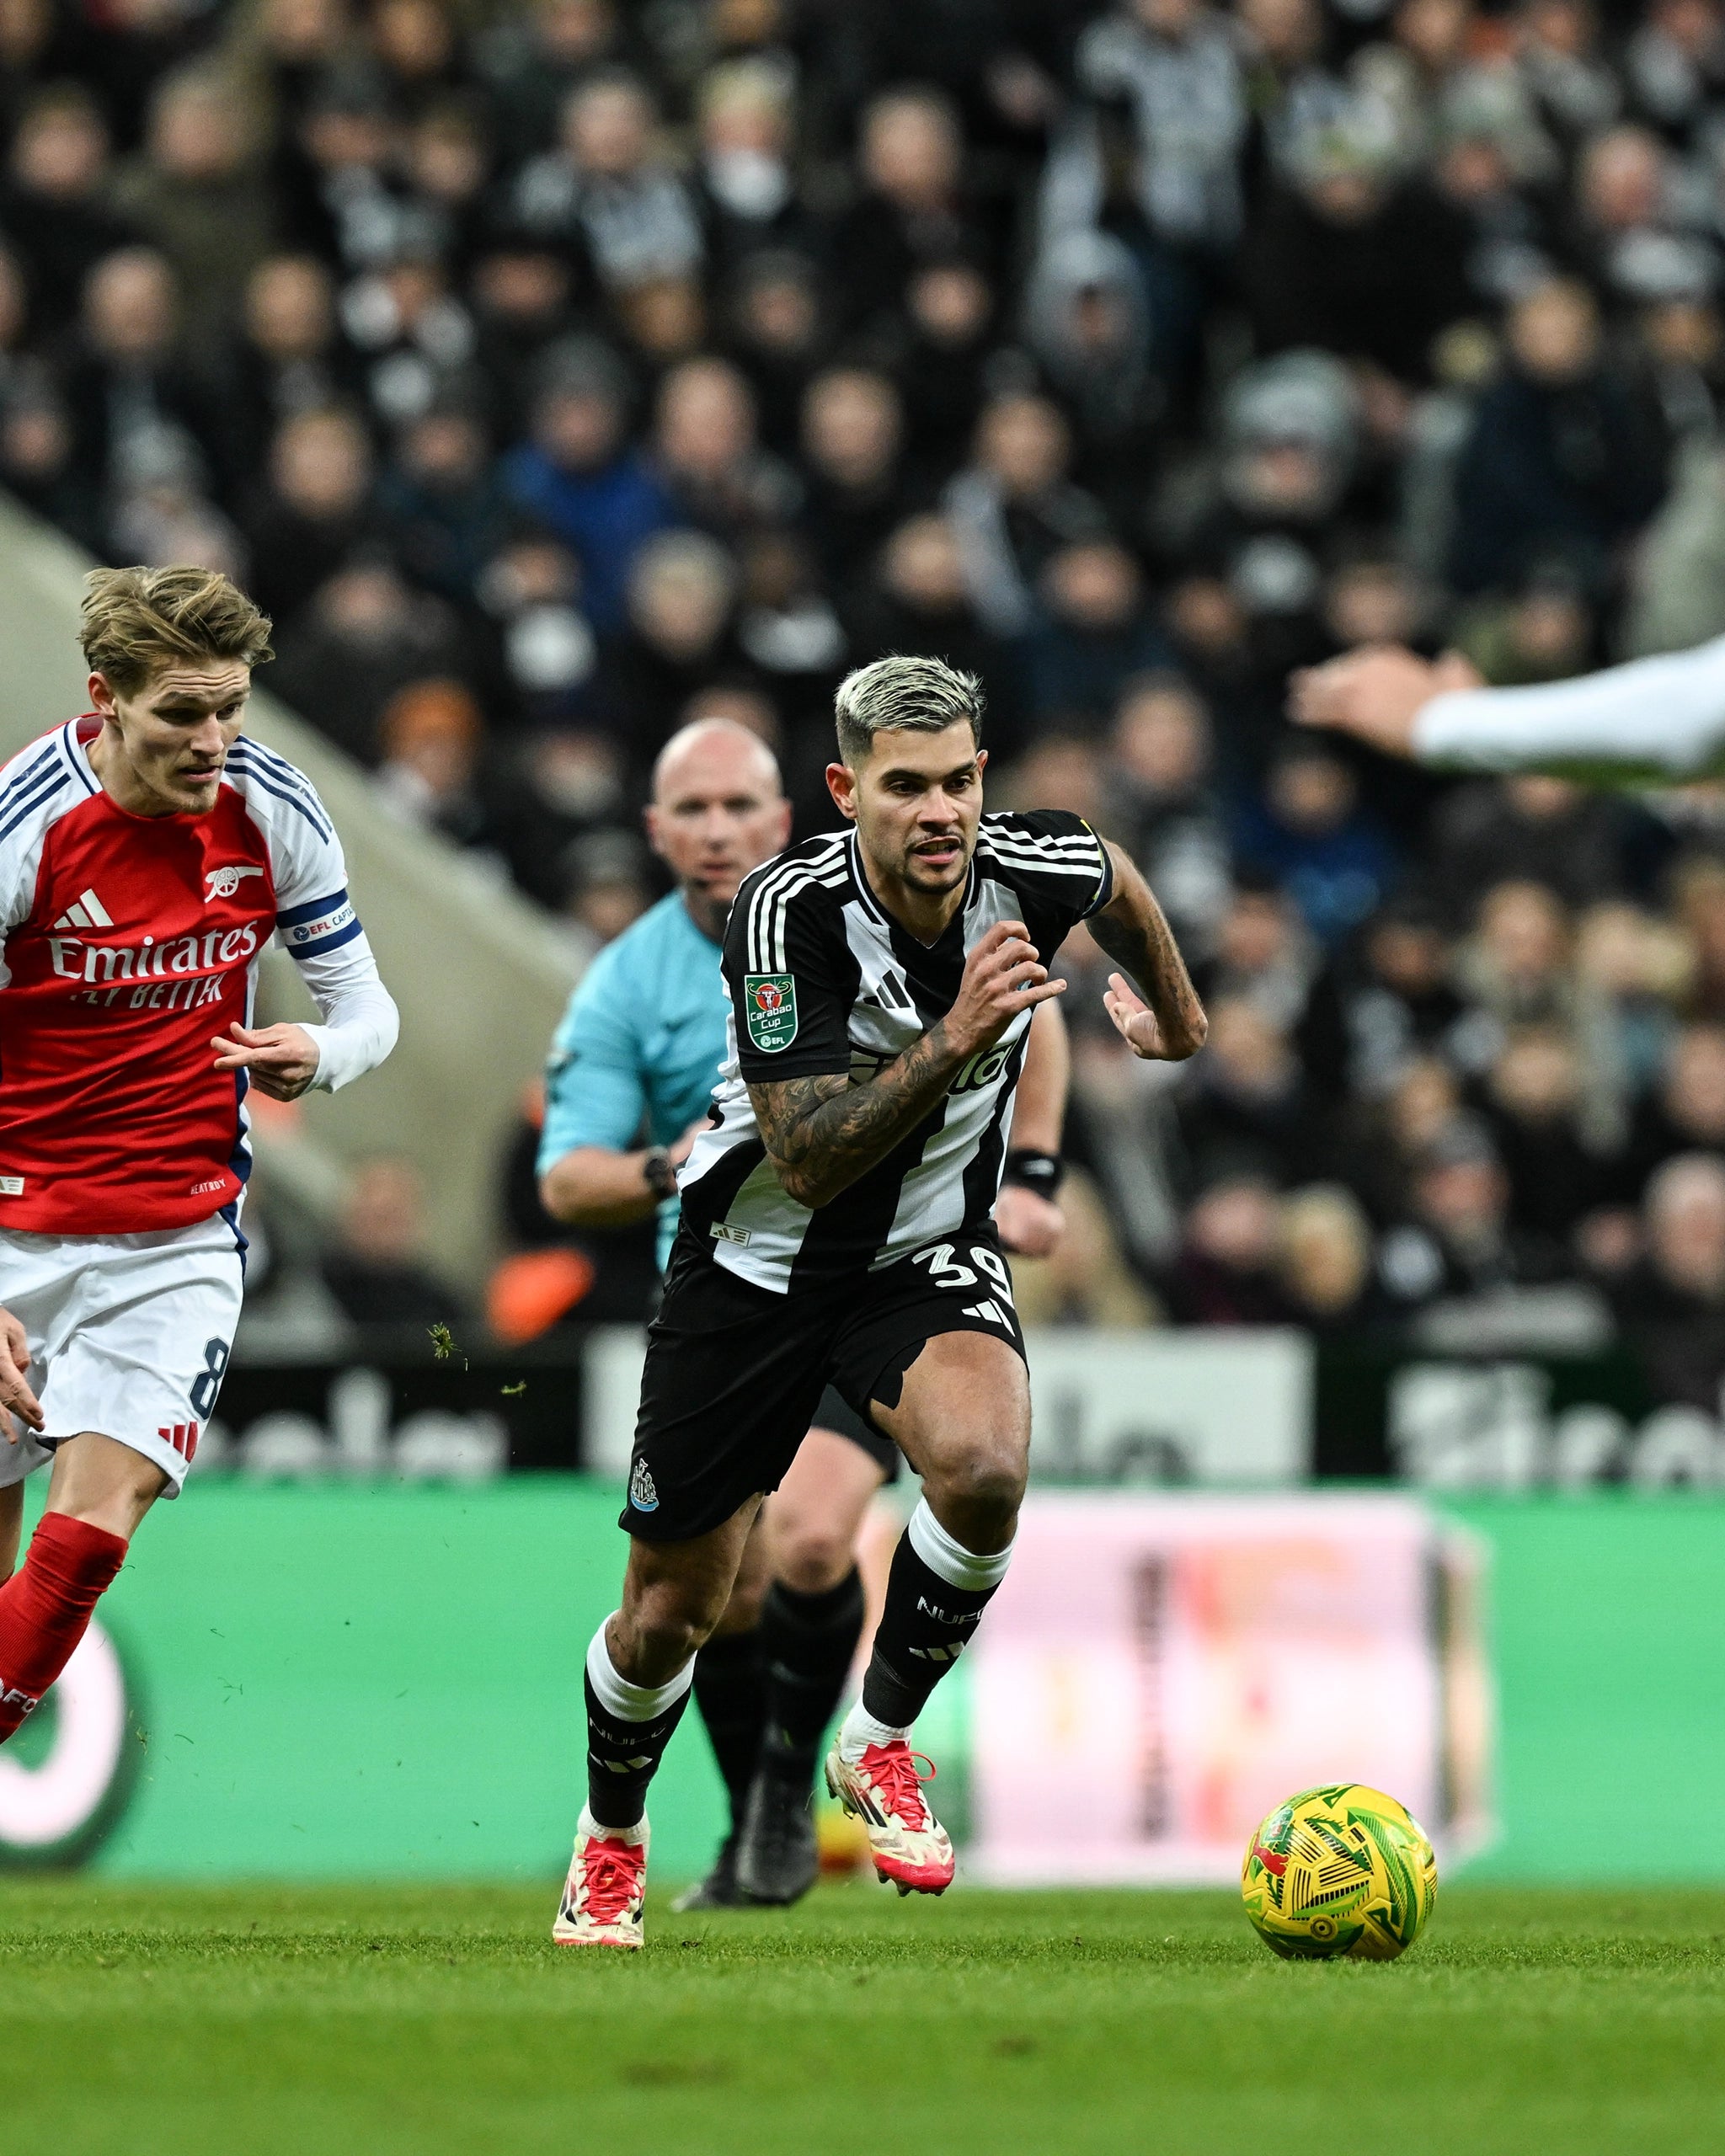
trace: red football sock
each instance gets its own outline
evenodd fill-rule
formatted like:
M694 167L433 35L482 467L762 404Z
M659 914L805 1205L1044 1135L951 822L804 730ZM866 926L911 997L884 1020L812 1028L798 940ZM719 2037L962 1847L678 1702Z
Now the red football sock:
M24 1565L0 1590L0 1744L7 1741L61 1673L87 1628L93 1608L126 1559L127 1543L103 1529L51 1512L38 1523Z

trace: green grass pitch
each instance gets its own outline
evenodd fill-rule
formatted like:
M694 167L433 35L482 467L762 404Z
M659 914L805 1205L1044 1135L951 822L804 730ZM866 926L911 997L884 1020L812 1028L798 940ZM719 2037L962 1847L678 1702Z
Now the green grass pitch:
M654 1900L644 1956L557 1952L546 1939L554 1889L145 1887L13 1876L0 1881L0 2147L65 2156L526 2156L617 2148L718 2156L997 2156L1022 2148L1057 2156L1460 2151L1469 2156L1664 2156L1725 2148L1725 1891L1525 1892L1464 1886L1442 1894L1430 1931L1399 1964L1284 1965L1255 1940L1231 1894L956 1891L943 1902L905 1902L862 1881L822 1888L794 1913L677 1918Z

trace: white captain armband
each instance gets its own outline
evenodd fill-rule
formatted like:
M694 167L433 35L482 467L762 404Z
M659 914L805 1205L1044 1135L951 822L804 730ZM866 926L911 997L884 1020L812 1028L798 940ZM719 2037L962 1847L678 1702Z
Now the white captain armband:
M284 946L296 959L331 952L361 935L361 925L344 889L328 896L283 911L277 915L276 928Z

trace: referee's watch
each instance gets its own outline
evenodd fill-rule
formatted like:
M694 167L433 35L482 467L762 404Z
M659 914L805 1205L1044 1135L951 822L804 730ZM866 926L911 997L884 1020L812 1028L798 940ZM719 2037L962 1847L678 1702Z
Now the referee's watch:
M660 1201L672 1198L676 1193L676 1171L667 1148L660 1146L649 1149L644 1155L642 1163L643 1177L649 1192Z

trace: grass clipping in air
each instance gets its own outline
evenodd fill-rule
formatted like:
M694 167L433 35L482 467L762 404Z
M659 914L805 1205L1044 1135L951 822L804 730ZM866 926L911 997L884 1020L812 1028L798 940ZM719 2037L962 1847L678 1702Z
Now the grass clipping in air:
M468 1358L455 1339L448 1326L440 1320L427 1329L435 1359L444 1363L459 1356L463 1369L469 1368Z

